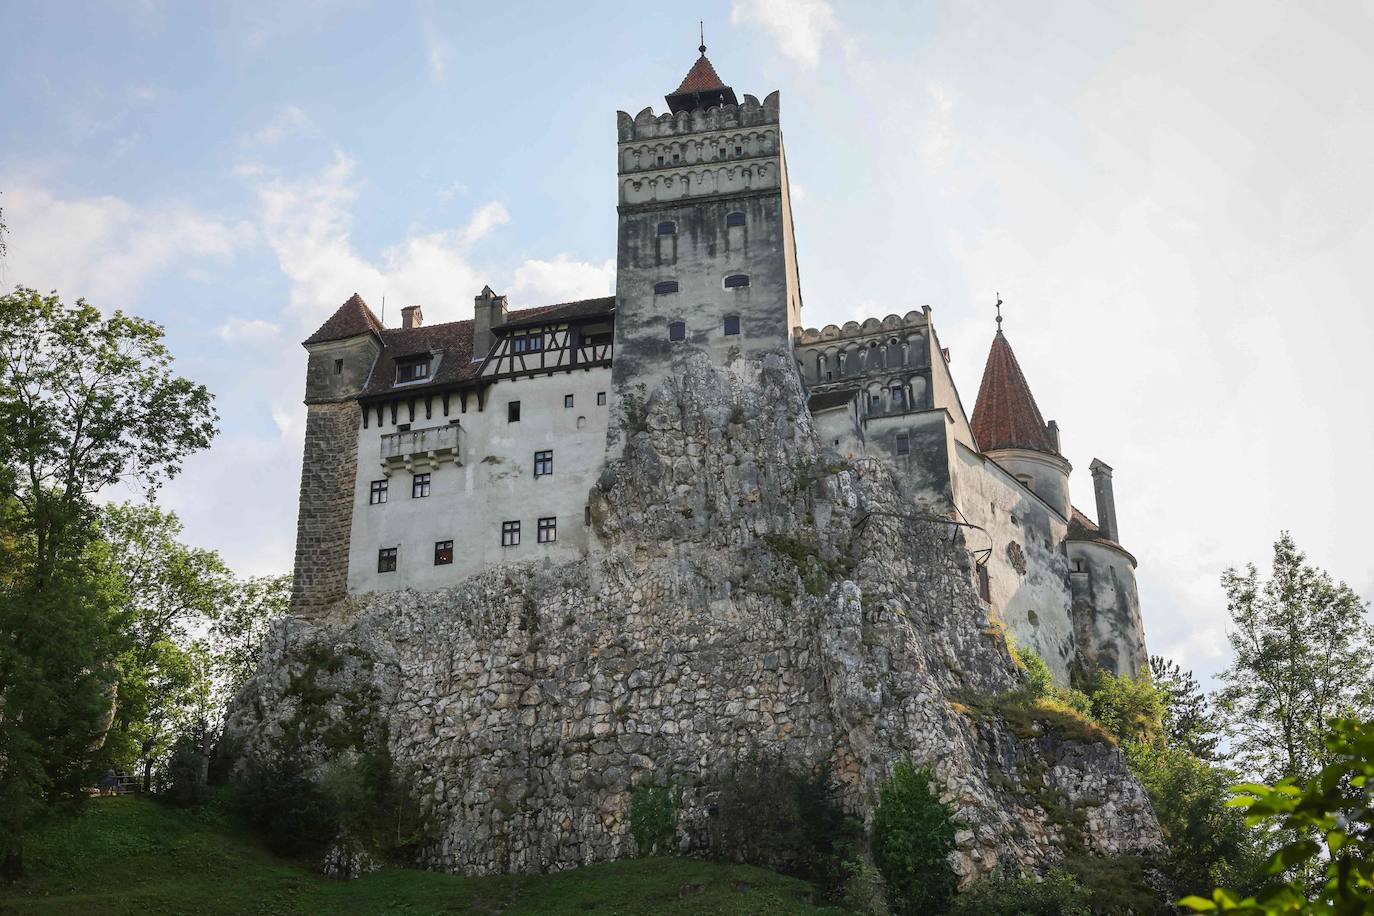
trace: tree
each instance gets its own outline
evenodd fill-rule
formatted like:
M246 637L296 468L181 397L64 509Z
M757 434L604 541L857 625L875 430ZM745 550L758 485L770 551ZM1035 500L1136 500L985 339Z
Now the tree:
M288 609L291 587L291 575L252 577L235 582L226 601L222 604L211 626L210 637L214 653L219 701L215 706L221 710L255 672L263 641L271 621L285 615Z
M886 881L893 911L901 916L945 912L952 902L958 881L947 860L955 848L955 827L951 811L935 796L929 772L915 768L907 759L897 763L891 778L880 790L879 803L873 813L873 852L875 863Z
M1322 741L1325 766L1304 785L1286 777L1273 786L1251 784L1234 787L1239 795L1232 803L1245 810L1248 824L1263 825L1292 838L1269 857L1266 871L1275 876L1297 873L1298 877L1280 881L1251 896L1217 887L1209 899L1195 896L1186 897L1179 903L1196 912L1228 911L1243 916L1278 916L1282 914L1330 914L1344 916L1374 912L1374 721L1333 720ZM1301 877L1307 870L1321 870L1324 880L1312 891Z
M1164 706L1163 732L1170 745L1184 749L1200 760L1210 761L1216 758L1218 739L1218 726L1205 694L1191 671L1183 671L1174 661L1158 656L1151 656L1150 663L1153 682L1163 696Z
M1347 584L1334 582L1329 574L1309 564L1285 531L1274 545L1271 577L1262 583L1253 564L1243 574L1229 568L1222 577L1233 627L1228 636L1235 655L1232 665L1219 676L1224 685L1217 697L1236 758L1243 772L1269 782L1307 779L1324 763L1323 724L1335 716L1358 716L1367 712L1374 669L1370 629L1363 602Z
M101 539L93 499L102 489L123 481L151 492L177 473L185 456L209 444L217 420L206 388L175 375L158 325L117 312L107 318L83 301L67 307L57 297L22 288L0 298L0 547L6 553L0 584L0 797L7 803L0 824L0 871L19 870L24 816L39 799L77 792L107 748L105 739L116 703L119 660L131 643L120 607L120 587L108 546Z

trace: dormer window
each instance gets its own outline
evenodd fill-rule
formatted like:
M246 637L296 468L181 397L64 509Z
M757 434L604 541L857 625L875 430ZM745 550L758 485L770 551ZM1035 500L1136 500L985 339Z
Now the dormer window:
M411 358L397 361L397 369L396 382L399 384L423 380L429 378L432 359L428 356L416 358Z
M541 332L533 334L521 335L513 338L513 349L515 353L535 352L543 349L543 334Z

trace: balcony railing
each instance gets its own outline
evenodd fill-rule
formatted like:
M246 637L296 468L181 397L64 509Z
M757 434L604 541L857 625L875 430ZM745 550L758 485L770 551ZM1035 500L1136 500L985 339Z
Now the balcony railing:
M381 458L384 466L409 465L416 462L425 461L436 464L444 460L458 461L458 436L459 426L454 423L384 435L381 439Z

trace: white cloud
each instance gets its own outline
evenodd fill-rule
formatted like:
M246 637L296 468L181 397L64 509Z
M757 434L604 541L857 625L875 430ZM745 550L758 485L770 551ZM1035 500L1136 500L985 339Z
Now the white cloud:
M463 234L464 241L468 244L472 244L484 237L495 227L509 222L510 218L506 208L501 202L490 202L478 209L473 215Z
M781 54L808 69L814 69L819 63L821 51L827 36L839 31L833 10L827 0L736 0L731 11L731 23L737 25L744 23L757 25L769 32L777 43Z
M245 138L245 144L255 146L269 146L277 143L289 136L308 127L311 122L307 114L300 108L294 105L286 105L269 122Z
M250 342L259 342L274 339L279 332L279 327L272 323L259 319L245 319L237 317L231 317L219 327L218 332L221 339L227 343Z
M68 298L86 297L103 309L127 308L149 280L173 266L188 265L207 259L223 261L251 243L255 235L250 224L217 219L180 204L141 207L114 196L64 198L34 184L5 182L4 210L9 229L5 281L46 290L55 289Z
M615 281L615 262L612 258L598 265L574 260L565 255L559 255L551 260L527 260L516 270L511 290L512 296L520 296L524 304L533 305L612 295Z

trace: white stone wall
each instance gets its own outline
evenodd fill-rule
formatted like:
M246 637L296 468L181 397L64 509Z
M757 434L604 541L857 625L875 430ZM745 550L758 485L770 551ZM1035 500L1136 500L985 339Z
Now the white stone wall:
M588 491L602 469L610 404L597 405L598 392L612 400L610 369L605 367L529 379L503 380L487 390L484 410L478 411L475 396L469 395L467 412L461 412L456 395L451 400L449 417L416 418L412 430L459 421L459 462L446 461L425 469L431 474L430 496L412 499L412 472L397 468L387 478L381 462L381 437L397 432L388 410L381 428L374 422L358 432L358 467L350 548L348 588L354 594L408 587L421 590L451 586L471 574L498 564L539 560L562 562L584 555L590 539L584 519ZM557 517L557 540L550 544L537 543L537 518ZM501 523L506 520L521 521L521 543L516 547L501 546ZM553 475L534 478L534 452L553 450ZM399 546L396 572L378 573L378 550ZM434 565L435 541L454 540L453 564ZM388 479L388 502L376 505L369 504L370 482ZM508 401L521 401L521 420L508 423ZM573 395L574 407L564 408L564 396Z

